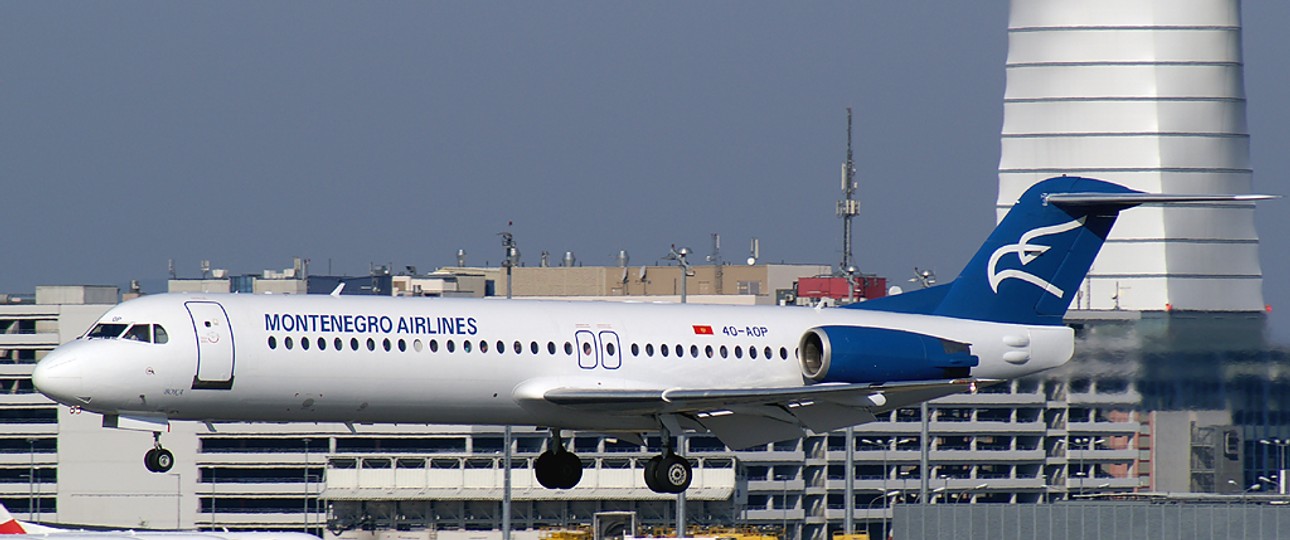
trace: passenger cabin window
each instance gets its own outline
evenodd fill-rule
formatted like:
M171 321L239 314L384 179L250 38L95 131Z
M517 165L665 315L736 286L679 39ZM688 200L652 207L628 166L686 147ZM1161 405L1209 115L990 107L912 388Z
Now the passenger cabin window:
M103 323L95 326L87 335L88 338L117 338L126 330L127 325L123 324Z

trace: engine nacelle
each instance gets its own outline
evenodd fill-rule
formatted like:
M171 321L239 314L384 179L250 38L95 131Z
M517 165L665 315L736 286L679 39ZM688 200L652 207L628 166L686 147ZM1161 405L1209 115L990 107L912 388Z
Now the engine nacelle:
M979 365L979 358L972 355L968 344L901 330L847 326L824 326L810 329L800 338L799 346L802 374L814 382L834 382L857 383L945 379L970 376L970 368Z

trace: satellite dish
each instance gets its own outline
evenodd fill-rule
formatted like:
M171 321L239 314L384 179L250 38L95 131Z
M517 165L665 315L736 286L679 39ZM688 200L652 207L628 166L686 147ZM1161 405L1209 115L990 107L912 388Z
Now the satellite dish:
M647 266L642 265L638 272L638 276L640 281L645 281L647 273Z
M755 257L750 256L747 260L747 265L752 266L756 264L757 260Z
M887 292L888 296L894 296L903 293L903 289L898 285L894 285L889 288Z

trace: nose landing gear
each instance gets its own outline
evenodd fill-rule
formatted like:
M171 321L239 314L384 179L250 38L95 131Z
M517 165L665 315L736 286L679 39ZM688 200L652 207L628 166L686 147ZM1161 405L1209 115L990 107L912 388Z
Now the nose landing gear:
M162 447L160 441L160 432L154 432L154 447L146 452L144 458L144 463L147 470L151 472L158 473L168 472L173 467L174 461L174 457L172 452Z

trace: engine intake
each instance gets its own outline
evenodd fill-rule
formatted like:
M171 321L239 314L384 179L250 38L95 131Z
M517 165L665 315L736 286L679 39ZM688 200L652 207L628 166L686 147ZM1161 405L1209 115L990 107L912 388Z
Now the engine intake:
M979 358L972 355L968 344L901 330L846 326L825 326L810 329L801 338L799 344L801 371L807 379L817 382L835 382L858 383L959 378L970 376L970 368L979 364Z

